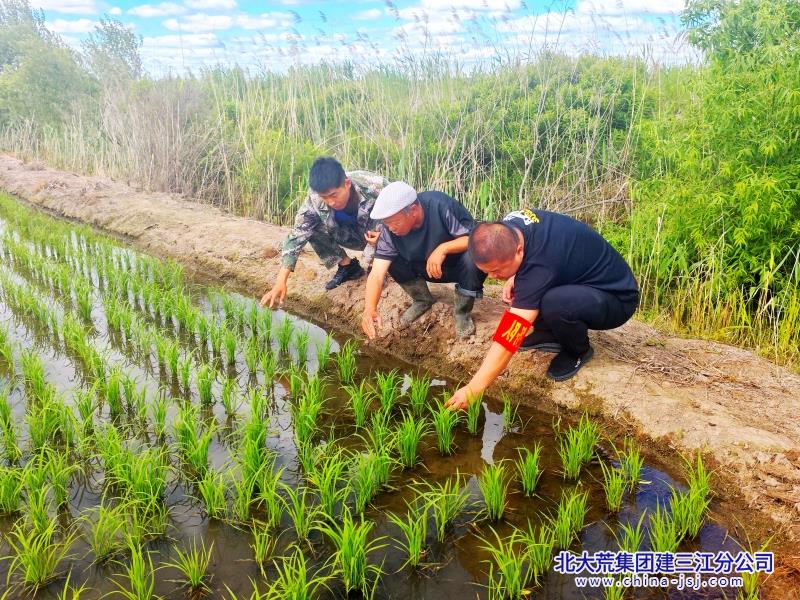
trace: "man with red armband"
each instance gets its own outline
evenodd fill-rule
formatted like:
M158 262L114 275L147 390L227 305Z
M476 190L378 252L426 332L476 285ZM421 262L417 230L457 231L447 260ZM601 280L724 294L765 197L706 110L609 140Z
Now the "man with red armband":
M635 313L639 298L638 286L628 265L619 253L595 231L583 223L565 215L544 211L523 210L510 213L502 221L478 224L469 235L468 250L479 269L496 279L506 280L502 299L511 305L502 318L493 336L493 341L483 363L467 385L457 390L447 403L450 408L464 408L484 391L506 368L516 351L533 349L556 354L547 371L547 377L555 381L563 381L574 376L594 354L587 335L589 329L599 330L617 328Z

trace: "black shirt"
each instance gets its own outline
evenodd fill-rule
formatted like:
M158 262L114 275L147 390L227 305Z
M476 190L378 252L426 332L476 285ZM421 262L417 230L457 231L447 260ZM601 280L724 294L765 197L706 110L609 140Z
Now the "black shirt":
M539 210L526 210L509 213L503 220L521 231L524 237L524 251L523 260L515 278L512 307L530 310L539 308L542 297L551 288L564 285L583 285L620 295L633 295L639 290L632 271L620 254L598 233L584 223L562 214Z
M382 227L376 246L375 258L391 260L399 256L409 262L425 262L437 246L461 236L468 235L475 225L475 221L465 207L452 197L438 191L425 191L418 194L417 198L423 209L425 216L423 223L419 229L413 230L403 236L395 236L386 226Z

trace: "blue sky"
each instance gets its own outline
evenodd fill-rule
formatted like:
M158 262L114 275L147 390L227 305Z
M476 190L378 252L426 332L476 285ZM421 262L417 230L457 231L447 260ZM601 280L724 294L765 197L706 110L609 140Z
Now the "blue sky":
M505 55L527 54L545 48L571 53L586 51L602 54L643 54L662 61L685 60L689 53L682 40L678 16L684 0L528 0L327 0L280 0L262 3L249 0L31 0L31 4L44 10L48 27L76 47L104 14L122 22L143 38L142 53L146 68L155 75L218 64L238 64L249 69L283 69L292 64L347 60L359 63L390 62L403 55L441 52L469 63Z

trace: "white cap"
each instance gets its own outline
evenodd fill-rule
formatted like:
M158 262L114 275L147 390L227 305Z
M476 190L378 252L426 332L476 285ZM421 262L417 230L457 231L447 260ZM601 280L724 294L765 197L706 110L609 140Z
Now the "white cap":
M400 181L396 181L389 184L382 190L377 198L370 215L371 219L378 220L387 218L397 213L403 209L411 205L417 198L417 193L411 186L404 182Z

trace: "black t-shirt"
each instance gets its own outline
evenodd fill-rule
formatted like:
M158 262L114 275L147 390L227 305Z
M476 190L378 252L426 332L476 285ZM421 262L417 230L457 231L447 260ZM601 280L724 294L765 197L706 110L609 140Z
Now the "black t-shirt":
M375 258L391 260L399 256L409 262L425 262L437 246L461 236L468 235L475 225L475 221L465 207L452 197L438 191L425 191L418 194L417 198L426 214L421 228L412 230L406 236L396 236L383 225L376 246Z
M531 310L539 308L542 297L551 288L564 285L583 285L620 295L634 295L638 288L631 269L619 253L598 233L584 223L562 214L539 210L526 210L509 213L503 220L522 231L524 238L524 254L522 263L516 275L512 307Z

